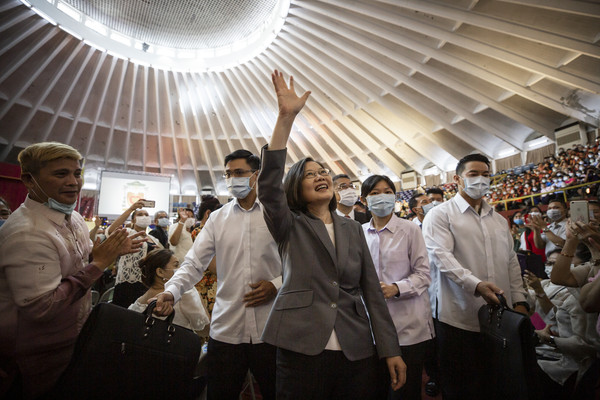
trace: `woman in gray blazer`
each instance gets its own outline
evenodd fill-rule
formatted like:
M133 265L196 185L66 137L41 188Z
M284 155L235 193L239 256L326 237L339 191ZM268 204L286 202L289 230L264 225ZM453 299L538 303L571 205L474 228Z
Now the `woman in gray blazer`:
M262 340L278 347L277 362L277 399L354 399L385 398L387 390L378 358L385 358L394 391L402 386L405 380L406 367L401 357L396 331L385 302L361 226L355 222L337 215L332 180L328 170L310 158L305 158L292 166L283 183L287 142L294 119L309 97L310 91L299 97L295 94L292 77L288 87L281 73L275 70L272 77L278 100L279 114L273 135L268 146L263 149L263 165L258 180L258 195L262 205L267 226L278 245L283 264L283 284L279 291L263 333Z

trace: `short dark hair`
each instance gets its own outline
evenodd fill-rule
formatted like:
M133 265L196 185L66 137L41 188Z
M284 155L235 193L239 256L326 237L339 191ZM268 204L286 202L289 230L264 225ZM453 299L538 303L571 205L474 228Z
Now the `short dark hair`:
M249 151L244 149L240 149L231 153L226 156L224 162L224 167L231 161L237 159L245 159L251 169L255 170L255 171L260 169L261 162L260 158Z
M432 194L438 194L442 196L444 196L444 192L442 189L438 188L429 188L431 189L427 189L426 192L427 195Z
M214 196L210 194L202 195L200 205L196 217L199 221L202 219L207 210L213 211L221 207L219 200Z
M560 203L564 210L565 209L566 211L567 207L566 204L562 197L560 195L552 198L548 201L548 205L551 203Z
M410 198L408 204L410 211L413 212L413 208L417 207L417 204L418 198L422 196L426 196L426 193L417 193Z
M482 154L469 154L461 159L458 163L456 169L456 175L460 176L464 170L467 163L470 162L474 161L481 162L485 163L488 167L489 169L490 165L490 162L488 158Z
M146 287L150 288L154 282L156 274L156 269L160 268L164 268L169 262L174 254L171 250L167 249L155 249L150 252L142 259L140 261L138 265L141 270L142 274L142 282Z
M332 180L334 184L337 180L344 178L349 179L351 178L346 174L338 174L334 176L333 176Z
M394 192L395 194L396 189L394 184L388 176L382 175L371 175L362 183L361 188L361 196L366 198L376 185L381 181L385 181Z
M289 208L293 211L302 212L308 212L307 204L302 195L302 182L304 178L304 171L307 162L314 162L318 164L323 168L324 168L323 164L310 157L304 158L292 165L284 179L283 184ZM334 211L337 207L337 201L334 195L329 203L329 210Z

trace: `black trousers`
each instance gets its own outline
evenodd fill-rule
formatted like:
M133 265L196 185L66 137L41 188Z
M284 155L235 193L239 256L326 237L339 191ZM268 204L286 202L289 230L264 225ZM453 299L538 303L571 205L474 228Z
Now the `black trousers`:
M431 381L441 384L440 379L439 357L438 344L437 340L434 339L433 342L434 343L430 350L430 353L427 354L425 359L424 366L425 370ZM434 327L435 323L436 319L434 319Z
M342 351L324 351L318 355L312 356L278 348L277 353L277 400L333 400L337 399L352 400L386 399L387 389L381 374L387 372L387 367L383 368L385 362L379 360L376 355L361 360L351 361L346 358Z
M388 400L421 400L422 379L424 363L428 355L432 353L434 345L434 339L423 342L408 346L401 346L403 360L407 367L406 378L406 382L403 387L396 391L389 390Z
M248 371L250 370L259 385L262 398L266 400L275 400L276 364L276 347L265 343L257 344L229 344L209 338L207 352L207 396L209 400L238 400Z
M480 399L484 389L485 371L485 354L483 354L482 337L480 333L463 330L435 320L440 361L441 377L442 383L441 387L443 400L471 400Z

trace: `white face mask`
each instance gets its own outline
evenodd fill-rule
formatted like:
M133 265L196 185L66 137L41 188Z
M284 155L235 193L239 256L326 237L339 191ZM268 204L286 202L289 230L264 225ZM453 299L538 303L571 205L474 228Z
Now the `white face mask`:
M186 229L190 229L195 223L196 222L194 218L188 218L184 223L184 225Z
M435 202L433 202L422 206L422 210L424 215L426 215L430 210L436 206Z
M490 177L486 177L481 175L474 177L467 177L463 178L465 184L464 191L470 198L477 200L481 198L489 191L490 181Z
M158 221L158 226L162 227L166 227L169 226L169 219L167 218L159 218Z
M348 189L340 190L338 193L340 197L340 199L339 203L346 206L352 206L355 204L358 199L358 194L356 190L351 188L346 188Z
M250 181L250 177L232 177L226 179L226 185L229 191L232 196L238 199L245 199L250 193L254 186L249 185Z
M135 225L141 228L146 228L150 225L151 221L151 217L149 216L137 216L135 220Z
M443 203L441 201L433 200L431 204L435 205L433 206L437 206Z
M547 215L549 219L553 221L557 221L561 219L562 217L563 216L561 211L560 210L552 209L547 211Z

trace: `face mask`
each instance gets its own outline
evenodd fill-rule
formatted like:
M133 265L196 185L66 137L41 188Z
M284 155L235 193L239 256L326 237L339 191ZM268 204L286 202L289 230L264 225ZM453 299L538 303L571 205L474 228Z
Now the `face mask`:
M338 192L340 199L339 203L346 206L353 206L356 202L358 199L358 194L355 189L350 188L346 189L345 189Z
M435 202L434 202L427 204L423 206L422 205L422 209L425 216L430 210L436 206Z
M159 218L158 221L158 226L162 227L166 227L169 226L169 219L167 218Z
M552 209L553 210L548 210L547 213L548 218L553 221L556 221L562 218L562 213L560 210L556 210Z
M71 215L75 208L76 202L72 204L67 204L61 203L48 196L45 192L37 182L32 174L31 176L33 180L42 192L48 199L46 203L43 204L49 208L67 215Z
M196 222L194 218L188 218L184 223L184 225L186 229L190 229L195 223Z
M104 234L97 234L96 237L97 241L99 239L101 244L105 239L106 241L106 235Z
M541 216L541 213L537 212L530 212L529 215L532 216Z
M229 191L232 196L238 199L242 199L246 198L253 188L249 186L250 177L232 177L226 179L226 184Z
M135 221L135 225L141 228L146 228L150 225L151 221L151 220L150 216L138 216Z
M377 195L372 195L367 197L367 202L369 210L375 215L379 217L385 217L389 215L393 212L395 206L395 202L396 194L379 194Z
M523 219L519 219L521 218L518 219L514 219L513 222L517 225L523 225L524 223Z
M463 178L465 184L464 191L471 199L477 200L481 198L488 192L490 184L490 178L483 176L479 176L475 177L467 177Z
M435 200L430 203L434 205L432 206L437 206L441 204L442 204L442 202Z

